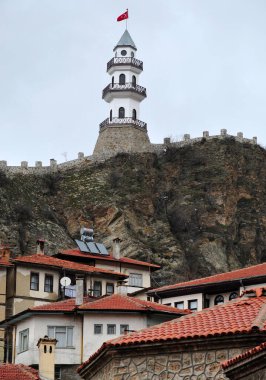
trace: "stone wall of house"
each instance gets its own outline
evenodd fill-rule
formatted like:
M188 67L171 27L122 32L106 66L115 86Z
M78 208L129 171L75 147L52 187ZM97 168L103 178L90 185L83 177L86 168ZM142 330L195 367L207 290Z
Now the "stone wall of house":
M77 370L78 366L61 365L61 375L60 380L81 380L81 377L78 375Z
M225 380L226 378L221 369L220 363L241 353L244 350L236 348L218 350L186 352L165 354L160 351L150 354L146 354L134 356L134 352L129 356L125 351L123 357L116 357L112 360L94 375L87 375L86 380L107 380L111 379L116 380L201 380Z
M266 380L266 370L265 368L260 370L259 370L254 373L250 374L246 376L242 374L241 379L242 380Z

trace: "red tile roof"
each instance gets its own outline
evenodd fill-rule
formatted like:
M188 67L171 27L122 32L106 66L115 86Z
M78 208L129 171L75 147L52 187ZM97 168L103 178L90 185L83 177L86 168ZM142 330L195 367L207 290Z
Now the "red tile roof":
M31 308L30 308L26 311L57 311L68 312L73 311L75 310L77 306L75 302L76 301L75 297L70 299L55 302L51 302L46 304L35 306ZM84 297L84 302L88 303L91 302L95 301L95 297Z
M22 364L0 364L0 379L3 380L40 380L40 378L38 374L38 371L30 367L26 366Z
M41 254L34 254L36 255L26 256L20 257L12 260L12 262L19 263L23 263L50 266L62 269L66 269L74 271L93 273L110 274L113 276L118 276L122 278L128 277L121 273L92 266L87 265L65 260L63 260L53 257Z
M112 311L110 310L117 311L148 311L157 312L172 313L180 315L181 314L189 314L192 312L188 310L183 310L168 306L131 297L119 295L118 293L113 295L104 297L93 302L85 303L83 305L79 306L79 310L86 310L90 311L95 310L99 310L103 311L105 310Z
M93 259L109 261L121 263L125 263L132 264L140 266L146 266L156 269L154 268L158 269L161 267L158 265L154 264L142 261L141 261L126 257L122 257L119 259L115 259L112 255L104 256L96 255L88 253L84 253L82 252L78 249L67 249L69 250L65 250L59 251L59 254L65 255L69 255L79 257L81 257L85 259Z
M253 278L260 277L264 276L266 279L266 263L262 263L257 265L228 272L214 275L207 277L184 282L177 283L172 285L168 285L155 289L151 290L149 293L159 292L164 291L175 289L195 287L202 285L219 283L249 278Z
M235 364L240 363L246 359L247 359L251 358L264 351L266 352L266 342L263 343L231 359L224 361L222 364L223 369L229 369L230 367L231 366Z
M99 350L95 353L85 362L78 368L81 370L88 364L94 361L101 352L109 348L116 347L130 346L142 344L152 344L160 342L184 340L194 338L204 338L216 336L229 335L247 334L253 331L266 331L266 296L240 299L233 300L223 305L220 305L187 315L180 318L129 334L104 343Z

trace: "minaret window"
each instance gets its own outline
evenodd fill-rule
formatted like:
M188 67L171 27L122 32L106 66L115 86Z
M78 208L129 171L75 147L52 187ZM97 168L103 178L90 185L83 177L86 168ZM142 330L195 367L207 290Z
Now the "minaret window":
M125 85L125 74L120 74L119 77L119 84L121 85Z
M134 74L132 77L132 86L135 87L136 87L136 77Z
M120 107L119 110L119 118L125 118L125 111L124 107Z
M112 88L114 85L114 76L112 76Z
M127 55L127 51L126 50L122 50L121 53L122 56L126 56Z
M112 110L110 110L110 121L112 121Z
M134 52L132 50L131 55L132 59L134 56Z
M133 120L136 120L137 118L137 114L136 109L133 109L132 112L132 116Z

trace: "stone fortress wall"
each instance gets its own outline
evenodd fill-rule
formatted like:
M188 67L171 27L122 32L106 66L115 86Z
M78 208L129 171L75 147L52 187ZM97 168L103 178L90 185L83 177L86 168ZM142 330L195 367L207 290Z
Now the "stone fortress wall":
M0 161L0 170L6 173L7 175L20 174L26 175L31 174L39 175L60 172L70 169L79 167L85 164L91 164L104 161L112 156L111 154L107 154L86 156L80 151L77 159L58 164L56 160L52 159L51 158L49 166L43 166L41 161L36 161L34 166L29 166L27 161L22 161L20 166L9 166L6 161ZM257 145L257 136L250 139L244 138L242 132L238 132L236 136L228 135L226 129L221 129L220 135L216 135L210 136L208 131L204 131L202 137L190 138L189 134L184 134L183 140L176 142L171 141L171 138L165 138L163 144L150 144L150 148L146 151L159 154L169 147L175 147L179 148L199 142L204 138L207 140L232 138L241 143L248 143L252 145Z

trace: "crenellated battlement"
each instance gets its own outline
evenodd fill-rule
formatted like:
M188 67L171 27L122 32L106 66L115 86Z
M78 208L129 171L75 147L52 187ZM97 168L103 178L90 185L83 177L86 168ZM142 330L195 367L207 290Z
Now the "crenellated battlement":
M250 139L244 137L242 132L238 132L236 136L230 135L228 134L226 129L221 129L220 134L221 135L210 135L208 131L204 131L202 137L192 138L191 139L190 134L184 134L183 139L179 141L172 141L171 138L164 138L164 140L163 144L151 144L152 148L152 151L159 153L160 151L165 150L168 146L175 147L181 147L189 145L192 145L198 142L202 141L202 139L211 140L218 139L220 140L228 138L233 139L241 143L248 143L252 145L256 145L257 143L257 137L252 137L254 138Z
M85 156L83 152L78 152L78 158L76 159L58 164L56 160L50 159L50 166L43 166L41 161L36 161L34 166L29 166L27 161L22 161L20 166L11 166L7 165L7 161L0 161L0 170L9 175L21 174L25 175L30 174L39 175L60 172L71 169L98 162L102 162L117 154L118 153L112 154L109 152L101 155L97 154L98 155ZM229 138L242 143L248 143L252 145L257 145L257 136L250 139L244 137L242 132L238 132L236 136L230 135L228 134L226 129L221 129L220 134L211 136L208 131L204 131L202 137L192 138L191 139L190 134L185 134L182 140L178 141L172 141L170 137L164 138L163 144L150 144L150 146L145 152L152 152L158 154L159 154L169 147L175 147L180 148L188 145L192 145L205 139L208 140L218 139L220 140ZM137 152L131 151L132 155ZM125 148L124 152L126 152Z

